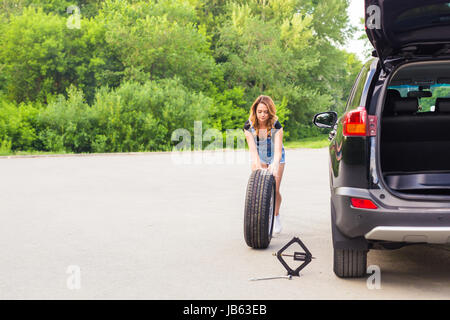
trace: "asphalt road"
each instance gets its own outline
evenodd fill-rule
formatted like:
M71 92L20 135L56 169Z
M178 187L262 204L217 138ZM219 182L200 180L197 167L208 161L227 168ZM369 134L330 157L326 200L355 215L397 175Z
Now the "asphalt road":
M169 153L149 153L124 155L0 158L0 299L283 299L446 299L450 297L450 247L412 246L394 251L369 251L368 264L380 266L381 274L381 289L369 289L366 279L341 280L332 273L332 250L329 215L328 163L326 150L287 149L285 174L281 186L283 201L281 208L284 228L282 234L272 240L267 250L253 250L245 244L243 236L243 217L245 192L250 170L249 162L213 163L180 163ZM289 280L248 281L254 277L285 275L284 269L272 254L297 235L317 258L302 271L301 277Z

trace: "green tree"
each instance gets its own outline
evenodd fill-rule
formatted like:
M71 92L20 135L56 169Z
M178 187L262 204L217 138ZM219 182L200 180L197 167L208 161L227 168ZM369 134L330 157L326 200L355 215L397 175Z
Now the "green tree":
M249 104L261 93L272 95L278 104L285 99L289 116L285 127L294 139L315 133L310 120L315 112L332 108L342 108L346 86L353 75L353 60L344 52L335 48L334 44L344 42L348 31L348 19L346 11L349 2L342 0L334 0L330 3L301 1L265 1L252 0L230 3L227 8L227 18L219 30L219 38L216 43L215 54L216 60L224 70L225 81L230 87L237 85L245 89ZM352 76L348 74L349 63L352 69ZM324 25L327 19L335 25Z
M123 67L116 58L114 50L108 47L105 40L106 30L105 24L97 19L81 19L81 29L72 29L67 27L67 19L52 13L45 13L42 8L29 7L23 10L22 15L12 16L10 22L1 26L2 36L0 40L0 68L3 72L3 86L9 98L18 102L39 100L45 102L48 95L65 93L70 84L76 85L84 90L89 100L93 99L97 87L101 84L115 86L119 85Z
M153 1L135 1L131 4L118 0L105 1L104 6L99 14L99 18L106 20L108 31L106 37L108 44L116 49L120 60L124 66L125 80L130 80L143 82L149 79L159 79L179 77L184 85L193 90L199 91L208 90L212 85L212 79L220 76L211 53L207 39L202 31L196 27L196 15L195 8L185 1L177 0Z

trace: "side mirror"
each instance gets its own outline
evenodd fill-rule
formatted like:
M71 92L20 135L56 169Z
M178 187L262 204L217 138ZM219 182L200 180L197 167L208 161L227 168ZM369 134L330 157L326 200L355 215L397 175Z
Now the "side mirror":
M314 117L313 122L317 127L322 128L333 128L337 121L338 117L337 113L333 111L328 111L330 112L325 112L316 114Z

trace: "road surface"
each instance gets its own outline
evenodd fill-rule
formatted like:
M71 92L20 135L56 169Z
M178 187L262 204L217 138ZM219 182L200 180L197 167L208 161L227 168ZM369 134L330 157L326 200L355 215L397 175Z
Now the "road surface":
M330 232L327 149L287 149L285 174L281 185L283 232L273 240L267 250L253 250L246 246L243 236L243 219L245 192L250 170L249 162L237 160L221 163L193 158L186 163L168 153L151 153L112 155L21 157L0 158L0 299L424 299L445 299L450 297L450 248L424 245L407 247L394 251L369 251L368 264L379 266L381 273L381 287L368 286L366 279L343 280L336 277L332 271L332 248ZM272 280L253 282L249 278L282 275L286 273L273 254L294 236L300 237L316 258L302 272L302 276L293 280ZM198 152L187 155L202 155Z

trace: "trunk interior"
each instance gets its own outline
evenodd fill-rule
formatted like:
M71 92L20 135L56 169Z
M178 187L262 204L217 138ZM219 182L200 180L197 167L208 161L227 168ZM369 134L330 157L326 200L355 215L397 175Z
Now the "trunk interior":
M420 63L403 67L394 74L389 85L381 120L380 147L380 154L381 168L384 180L391 189L402 193L422 195L450 195L450 61L446 62Z

